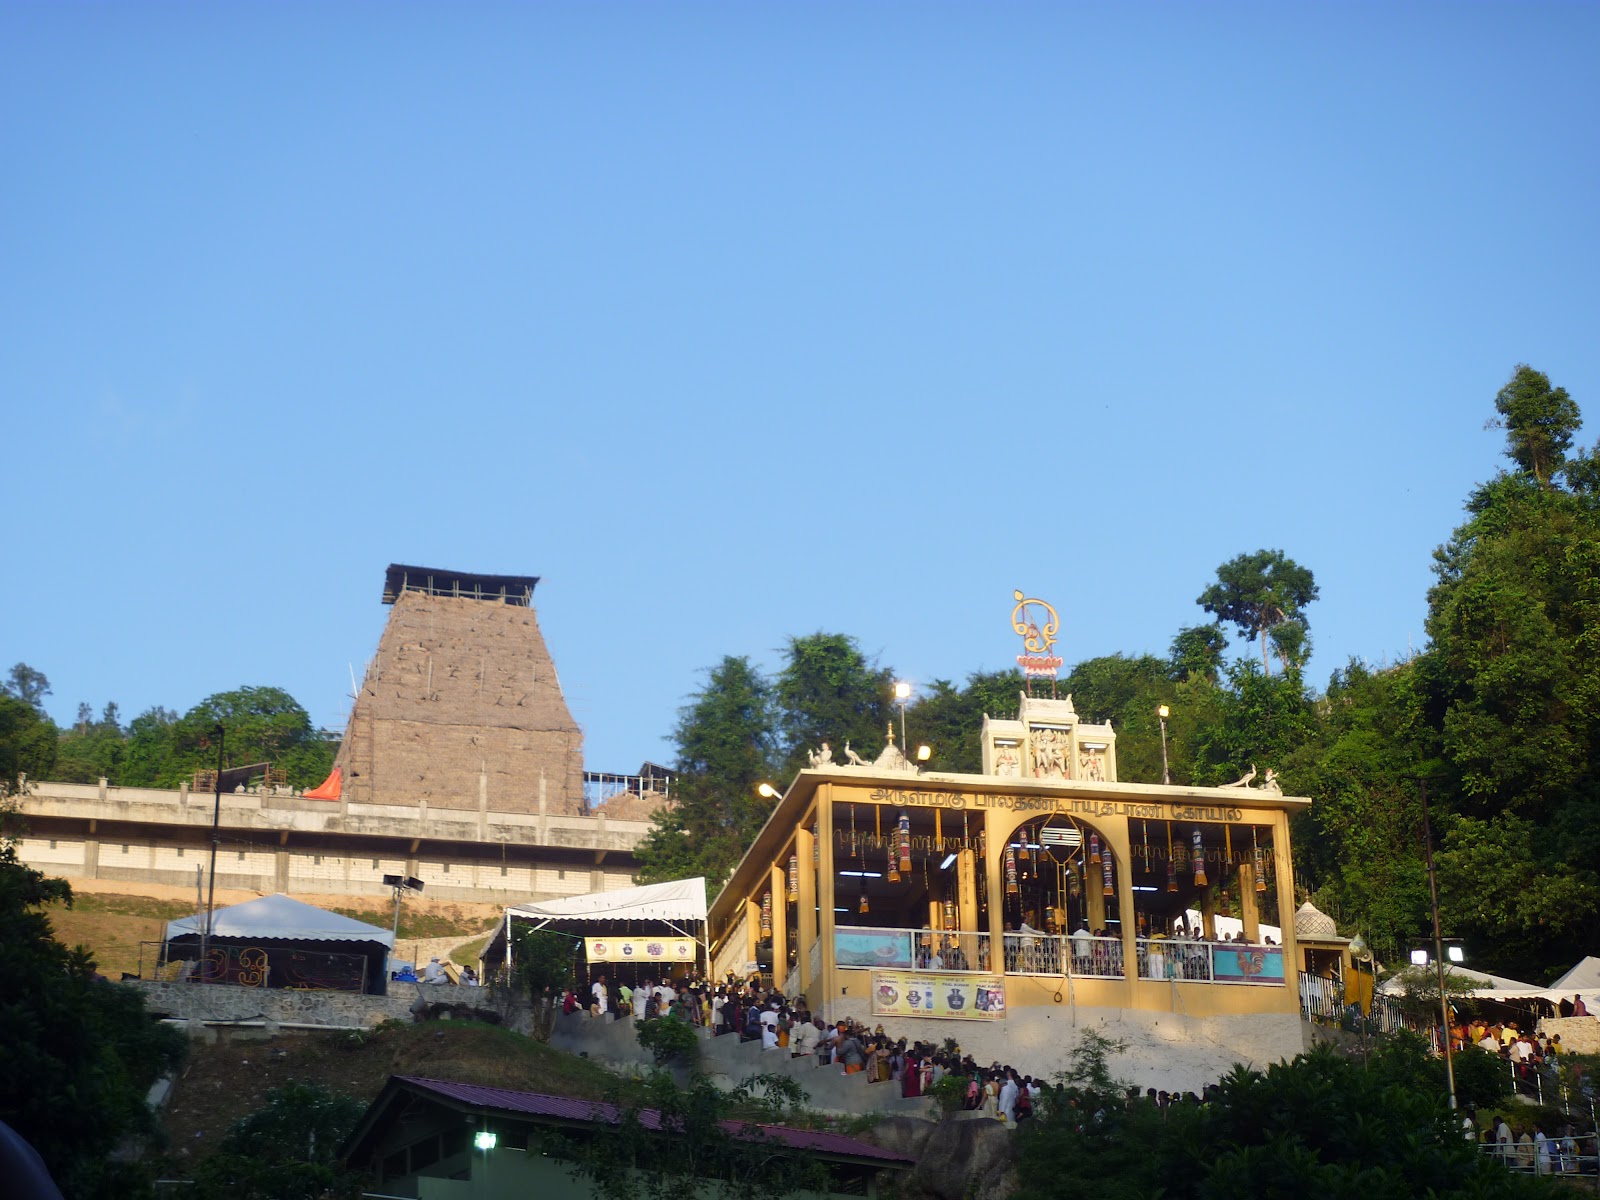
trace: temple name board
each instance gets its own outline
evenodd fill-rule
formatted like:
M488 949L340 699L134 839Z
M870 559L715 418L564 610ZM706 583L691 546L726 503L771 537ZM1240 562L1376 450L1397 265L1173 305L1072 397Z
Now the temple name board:
M1237 807L1119 801L1079 797L972 794L956 791L879 788L870 793L869 799L876 803L914 807L934 807L961 810L999 809L1020 812L1042 812L1089 816L1120 816L1136 818L1218 822L1244 822L1244 811Z

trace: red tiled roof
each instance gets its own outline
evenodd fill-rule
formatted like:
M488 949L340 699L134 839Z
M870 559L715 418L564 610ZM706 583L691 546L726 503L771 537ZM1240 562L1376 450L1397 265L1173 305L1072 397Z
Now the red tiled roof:
M620 1116L617 1107L607 1103L419 1077L395 1076L397 1081L460 1103L493 1110L574 1121L615 1123ZM886 1163L912 1163L914 1159L841 1134L797 1129L774 1125L756 1125L755 1129L793 1149L880 1160ZM640 1124L649 1129L660 1129L660 1112L646 1108L639 1113ZM736 1135L750 1128L746 1122L724 1121L723 1126Z

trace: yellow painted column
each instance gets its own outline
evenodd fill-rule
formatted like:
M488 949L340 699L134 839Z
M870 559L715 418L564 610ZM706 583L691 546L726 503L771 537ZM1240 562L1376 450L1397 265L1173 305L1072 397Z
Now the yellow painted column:
M1004 906L1005 898L1004 851L1010 834L1002 836L997 833L997 823L990 820L990 811L984 811L986 863L990 944L988 962L981 968L998 973L1004 969Z
M798 934L797 959L803 988L814 989L817 982L809 978L809 965L811 960L812 946L816 944L818 934L816 905L817 901L817 872L813 864L815 841L808 827L797 832L796 849L800 864L797 930Z
M759 900L747 900L745 904L746 912L746 963L758 961L757 948L759 941L760 905ZM744 973L745 966L741 963L741 974Z
M1300 955L1294 925L1294 913L1297 908L1289 830L1289 815L1284 811L1275 814L1272 826L1272 847L1280 924L1286 964L1299 961ZM1290 973L1288 982L1293 983L1295 977ZM1286 972L1293 970L1286 965Z
M1203 922L1203 935L1206 940L1214 941L1217 937L1215 920L1216 914L1215 892L1212 888L1208 887L1201 890L1200 905Z
M813 984L817 994L808 996L813 1012L828 1017L832 1016L831 1002L837 995L834 968L834 945L836 880L834 860L834 810L831 784L822 784L818 790L818 824L820 843L820 859L817 882L817 902L819 913L819 937L822 943L820 980Z
M1238 865L1238 877L1241 899L1241 915L1244 935L1247 942L1253 945L1260 944L1260 928L1258 899L1255 889L1255 871L1252 863L1246 862Z
M973 932L978 930L978 909L976 852L970 849L964 849L958 852L957 867L958 901L958 925L961 931Z
M786 872L781 864L774 864L769 871L769 886L772 892L773 916L772 944L773 962L772 970L775 987L782 991L788 970L787 943L787 889Z

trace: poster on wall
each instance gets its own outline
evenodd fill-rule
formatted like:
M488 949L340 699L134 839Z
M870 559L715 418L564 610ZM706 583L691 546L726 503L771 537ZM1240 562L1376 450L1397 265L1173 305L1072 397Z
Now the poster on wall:
M1285 980L1282 947L1212 944L1212 978L1214 982L1283 985Z
M835 963L841 968L909 968L913 967L912 952L912 935L909 931L841 928L835 927Z
M589 962L671 962L687 963L695 961L695 943L692 938L674 937L670 938L584 938L585 952Z
M999 1020L1006 1016L1006 1002L1003 977L967 974L953 975L919 972L893 972L879 971L872 974L871 1011L874 1017L923 1017L976 1020Z

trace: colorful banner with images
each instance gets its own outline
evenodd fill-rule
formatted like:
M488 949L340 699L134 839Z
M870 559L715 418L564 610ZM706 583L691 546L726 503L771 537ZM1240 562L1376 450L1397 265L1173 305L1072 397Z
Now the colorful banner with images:
M1212 978L1215 983L1231 983L1283 985L1285 981L1282 947L1212 944Z
M913 967L911 931L887 930L835 927L835 964L847 968L909 968Z
M1006 1003L1003 977L988 975L893 972L874 972L872 976L871 1011L874 1017L922 1017L975 1020L999 1020L1006 1016Z
M673 938L584 938L585 952L589 962L694 962L696 955L695 941L691 938L677 937Z

